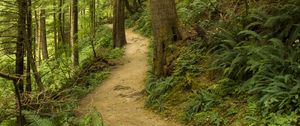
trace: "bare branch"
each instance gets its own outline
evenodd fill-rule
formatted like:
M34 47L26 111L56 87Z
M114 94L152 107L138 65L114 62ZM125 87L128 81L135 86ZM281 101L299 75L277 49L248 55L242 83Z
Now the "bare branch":
M5 74L7 73L0 72L0 77L10 80L17 80L15 81L20 80L24 79L22 77L18 77L13 75Z

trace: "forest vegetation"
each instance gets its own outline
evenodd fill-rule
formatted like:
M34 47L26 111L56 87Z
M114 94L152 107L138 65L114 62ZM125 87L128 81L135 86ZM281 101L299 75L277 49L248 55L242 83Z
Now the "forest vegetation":
M94 111L79 116L76 110L80 100L101 84L109 75L111 70L124 54L124 47L127 43L125 29L132 28L137 32L150 39L148 58L149 69L144 86L145 106L161 116L188 126L295 126L300 125L300 40L300 0L294 0L132 0L0 0L0 125L7 126L15 125L20 126L54 126L73 125L84 126L88 125L97 126L103 126L103 119L100 112Z

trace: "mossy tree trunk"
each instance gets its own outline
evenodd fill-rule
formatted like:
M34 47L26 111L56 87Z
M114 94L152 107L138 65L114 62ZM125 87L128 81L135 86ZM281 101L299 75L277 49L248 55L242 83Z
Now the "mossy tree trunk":
M114 5L113 16L114 14L113 21L113 46L114 48L118 48L122 47L126 44L125 27L124 20L125 22L125 0L114 0Z
M167 59L168 55L172 53L170 49L170 45L174 44L174 42L181 38L180 37L177 26L177 15L176 11L175 0L151 0L150 3L151 15L153 31L154 41L154 46L153 67L153 71L156 76L163 77L168 75L168 63Z

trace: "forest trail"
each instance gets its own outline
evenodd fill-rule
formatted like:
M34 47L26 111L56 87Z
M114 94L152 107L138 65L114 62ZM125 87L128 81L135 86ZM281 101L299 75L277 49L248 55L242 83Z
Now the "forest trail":
M126 32L127 44L125 48L125 54L121 60L121 64L116 66L111 72L108 78L98 87L84 98L82 100L80 103L79 112L85 113L96 108L96 110L102 114L104 121L105 126L180 126L180 125L162 118L162 117L150 111L145 109L144 104L144 94L143 96L146 74L148 69L147 60L148 43L148 39L138 34L134 33L132 29L127 29Z

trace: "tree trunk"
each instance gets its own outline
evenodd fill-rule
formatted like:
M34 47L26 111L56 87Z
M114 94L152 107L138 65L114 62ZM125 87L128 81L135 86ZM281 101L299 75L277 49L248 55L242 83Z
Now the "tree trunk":
M33 52L32 47L32 22L31 5L31 0L28 0L28 4L27 21L27 36L28 40L26 45L27 55L27 82L26 91L31 91L32 89L31 81L30 70L34 71L33 72L34 77L37 85L37 87L39 91L43 89L41 78L36 66L35 59L32 53ZM36 17L37 29L38 29L39 24L37 19ZM38 34L37 32L36 34ZM35 56L35 53L34 54Z
M36 62L35 64L32 54L32 52L29 56L29 57L31 60L30 65L33 72L34 77L37 85L38 90L40 91L44 89L43 86L40 74L38 70L37 69Z
M65 17L63 5L64 5L64 0L59 0L59 7L58 22L58 28L59 26L58 35L58 41L59 49L60 51L65 50L64 48L66 44L64 43L66 43L65 36L64 38L65 32L64 27L65 23L64 21Z
M153 61L154 65L153 67L153 71L155 75L160 77L167 76L168 70L168 63L167 58L168 54L172 53L169 48L171 44L172 44L179 39L181 39L178 31L177 24L177 16L176 11L175 0L151 0L150 2L151 14L152 23L154 40L154 52Z
M90 24L91 24L90 26L91 30L90 28L91 34L91 43L94 57L96 58L97 56L95 49L94 42L95 42L96 30L96 22L95 7L95 0L91 0L90 5L90 20L91 20Z
M46 19L45 10L46 9L42 8L40 10L40 21L39 19L40 23L40 43L42 51L42 56L44 57L41 59L45 60L49 59L47 46L46 31Z
M57 36L57 24L56 9L56 0L53 0L53 5L54 9L52 10L54 10L53 17L53 26L54 40L54 44L55 54L55 58L59 57L58 56L58 51Z
M124 20L125 22L125 1L123 0L114 0L114 6L113 15L114 13L113 20L113 46L114 48L118 48L122 47L126 44L125 27Z
M72 55L73 66L75 66L75 67L79 65L79 57L78 40L78 0L72 0L71 7L71 32L70 37L71 41Z
M18 29L18 34L16 48L16 74L20 79L23 74L24 70L24 43L26 43L26 24L27 6L27 1L25 0L17 0L18 8L18 25L17 23ZM22 126L25 125L25 120L23 115L22 112L21 94L25 91L24 90L23 80L14 80L14 85L16 97L17 104L16 102L18 112L17 117L17 124L18 126Z
M38 61L40 65L39 54L38 55L39 51L38 53L39 49L39 24L37 11L34 11L35 17L35 25L36 23L35 32L35 42L33 50L34 48L34 62Z
M27 74L26 79L26 90L27 92L31 92L32 91L31 76L31 69L30 65L32 61L33 62L31 58L29 57L32 56L32 21L31 4L31 0L27 0L28 5L27 16L27 41L26 45L27 51L27 65L26 76Z

